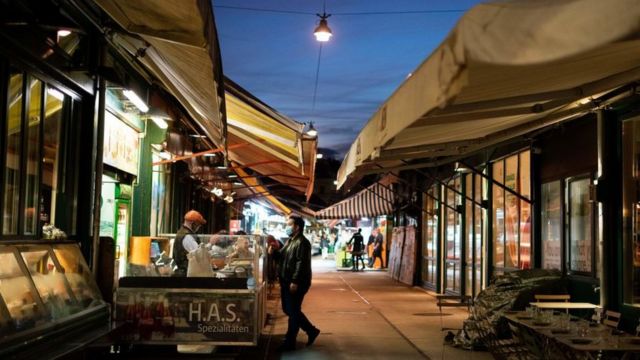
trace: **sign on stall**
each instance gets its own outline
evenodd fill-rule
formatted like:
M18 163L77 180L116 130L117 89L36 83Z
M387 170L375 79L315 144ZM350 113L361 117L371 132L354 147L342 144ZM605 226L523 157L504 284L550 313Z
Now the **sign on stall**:
M255 298L252 294L193 291L183 289L179 292L156 289L119 288L115 316L117 325L121 327L124 339L134 342L161 343L182 343L243 344L256 343L255 307Z

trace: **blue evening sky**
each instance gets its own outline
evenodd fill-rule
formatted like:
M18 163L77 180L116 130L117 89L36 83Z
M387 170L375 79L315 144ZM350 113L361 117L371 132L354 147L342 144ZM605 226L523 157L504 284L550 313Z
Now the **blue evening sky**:
M399 85L433 50L446 36L464 12L453 12L373 15L351 15L339 13L390 12L437 10L467 10L480 1L468 0L326 0L326 12L335 14L328 19L334 35L330 42L323 44L315 109L312 105L319 46L312 33L317 23L316 15L274 13L223 8L227 6L313 13L322 12L323 0L213 0L221 48L224 73L251 93L282 113L300 122L313 121L319 132L320 146L334 150L340 160L360 130L380 105Z

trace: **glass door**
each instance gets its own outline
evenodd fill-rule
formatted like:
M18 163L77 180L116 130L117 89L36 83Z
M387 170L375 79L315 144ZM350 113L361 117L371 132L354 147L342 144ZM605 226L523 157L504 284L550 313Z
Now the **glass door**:
M484 237L484 209L478 205L482 203L483 178L477 174L465 174L465 189L467 198L465 200L465 225L466 229L465 240L465 294L472 297L478 294L482 288L482 261Z
M461 213L452 209L458 209L458 205L462 202L459 194L461 190L461 178L459 177L448 182L448 187L444 189L445 201L447 205L444 209L444 249L443 253L444 259L444 269L445 273L444 280L444 291L454 293L460 293L461 287L461 241L462 237L461 218Z

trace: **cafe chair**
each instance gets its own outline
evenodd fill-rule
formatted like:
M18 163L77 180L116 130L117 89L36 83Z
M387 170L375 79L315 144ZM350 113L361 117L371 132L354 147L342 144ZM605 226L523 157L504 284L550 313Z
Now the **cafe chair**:
M605 316L603 320L603 325L605 325L614 328L618 329L617 328L619 324L621 316L621 313L610 310L606 310L605 312Z
M485 346L494 359L503 360L534 360L539 358L532 353L526 345L522 343L519 339L514 337L507 339L499 339L496 334L495 329L492 323L486 320L471 322L468 329L478 335L477 341Z
M570 300L570 295L568 294L561 294L551 295L541 294L538 294L534 295L536 302L569 302Z

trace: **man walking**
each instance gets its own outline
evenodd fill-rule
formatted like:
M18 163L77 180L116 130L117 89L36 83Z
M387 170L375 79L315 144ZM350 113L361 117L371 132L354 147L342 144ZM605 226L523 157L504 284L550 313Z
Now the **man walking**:
M363 257L364 249L364 239L361 233L363 229L359 228L358 230L352 237L347 244L350 245L353 241L352 254L352 271L359 271L358 261L362 262L362 270L365 271L365 265Z
M372 257L370 259L369 263L369 267L372 268L375 264L376 257L380 259L380 268L384 268L384 264L382 256L383 242L383 235L380 233L379 229L375 229L375 234L376 232L374 243L373 242L374 246L372 253Z
M308 337L307 346L311 346L321 331L313 326L302 311L302 303L305 295L310 288L312 275L311 268L311 245L308 239L303 235L304 221L301 217L291 216L287 224L286 233L290 237L285 246L278 250L269 245L268 253L279 263L279 277L280 281L282 309L288 317L288 327L284 342L279 346L278 351L285 351L295 350L297 335L300 329L306 332Z

